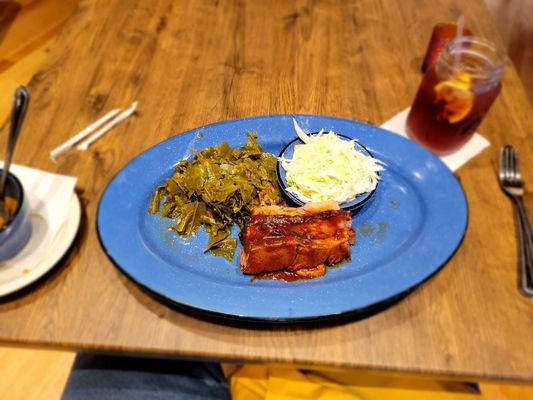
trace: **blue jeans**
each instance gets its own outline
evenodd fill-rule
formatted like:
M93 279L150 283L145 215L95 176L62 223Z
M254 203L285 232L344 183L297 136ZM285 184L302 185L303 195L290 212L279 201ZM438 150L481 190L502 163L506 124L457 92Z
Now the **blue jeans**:
M148 400L184 399L193 400L230 399L230 393L223 374L219 364L181 361L165 359L122 357L84 354L80 352L76 359L62 396L62 400L97 400L135 400L139 399Z

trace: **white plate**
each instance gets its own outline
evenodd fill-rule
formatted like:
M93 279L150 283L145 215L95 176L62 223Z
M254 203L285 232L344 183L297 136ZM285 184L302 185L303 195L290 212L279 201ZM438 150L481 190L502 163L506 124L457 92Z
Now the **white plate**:
M10 294L27 286L37 280L54 267L61 258L67 251L75 238L79 227L81 214L81 209L79 200L75 192L69 205L68 216L65 222L53 238L48 228L48 222L43 216L34 213L30 215L32 226L32 234L27 244L17 256L7 261L0 263L0 297Z

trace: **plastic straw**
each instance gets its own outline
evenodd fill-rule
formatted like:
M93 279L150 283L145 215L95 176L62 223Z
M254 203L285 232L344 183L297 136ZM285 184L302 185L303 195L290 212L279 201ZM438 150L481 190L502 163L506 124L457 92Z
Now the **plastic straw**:
M456 39L460 39L463 37L464 31L464 16L465 15L461 14L458 19L457 24L457 32ZM454 71L457 71L459 65L460 59L460 55L459 57L460 52L456 52L455 56L454 57ZM460 42L460 40L457 41Z

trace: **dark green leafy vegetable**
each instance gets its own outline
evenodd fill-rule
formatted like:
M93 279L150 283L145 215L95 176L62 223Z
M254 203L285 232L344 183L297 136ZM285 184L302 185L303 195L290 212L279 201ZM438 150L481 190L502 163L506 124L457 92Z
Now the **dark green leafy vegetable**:
M232 149L225 140L220 145L207 148L197 153L191 161L185 160L179 162L173 176L165 181L164 185L159 186L152 196L148 213L155 214L159 212L162 216L174 219L176 223L169 228L186 237L193 236L202 225L211 237L205 250L229 260L233 259L238 240L229 237L231 226L235 223L242 227L244 219L255 205L279 204L282 200L277 188L275 171L276 159L274 155L265 152L257 142L257 134L247 133L248 141L243 147Z

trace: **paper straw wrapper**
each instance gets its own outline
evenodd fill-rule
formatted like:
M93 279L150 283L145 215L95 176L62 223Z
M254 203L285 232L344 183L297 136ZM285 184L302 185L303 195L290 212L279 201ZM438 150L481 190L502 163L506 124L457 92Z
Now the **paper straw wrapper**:
M135 101L131 106L131 107L121 113L115 118L109 122L85 140L76 146L79 151L83 151L87 150L90 145L104 135L116 125L130 117L135 111L139 102Z
M121 109L118 108L111 111L102 117L85 128L73 137L51 151L50 155L53 162L55 162L57 157L71 149L75 144L84 139L93 132L97 129L120 113Z

